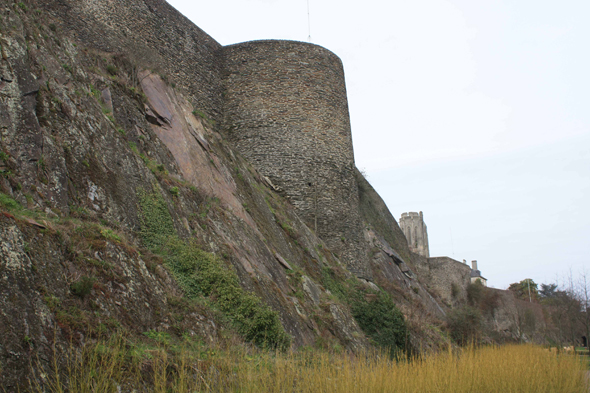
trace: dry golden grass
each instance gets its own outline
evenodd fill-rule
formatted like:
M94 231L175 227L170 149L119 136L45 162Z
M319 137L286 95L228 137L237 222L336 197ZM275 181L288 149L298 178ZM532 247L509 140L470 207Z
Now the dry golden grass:
M120 391L155 392L311 392L315 393L330 392L454 392L531 392L588 393L587 366L578 356L567 354L556 354L539 347L523 345L494 346L451 351L408 361L397 362L375 353L355 356L350 354L331 354L323 352L310 352L283 354L266 353L242 347L225 350L199 352L182 350L174 353L159 349L145 351L141 356L132 356L121 340L85 349L80 355L69 355L66 368L60 371L54 363L53 376L44 385L32 384L35 392L116 392Z

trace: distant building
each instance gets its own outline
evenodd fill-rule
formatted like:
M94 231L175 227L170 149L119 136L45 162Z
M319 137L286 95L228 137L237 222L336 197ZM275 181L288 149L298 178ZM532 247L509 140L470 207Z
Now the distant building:
M430 258L427 228L426 224L424 223L423 212L418 212L411 212L403 213L399 221L399 225L405 236L410 250L411 251L427 258L429 262L433 264L430 268L439 270L438 274L444 275L446 279L454 277L455 281L459 282L463 280L459 276L463 275L465 285L469 282L473 283L480 281L483 285L487 287L487 279L482 276L477 264L477 260L472 260L472 266L470 270L465 258L462 263L448 257L440 257ZM467 281L466 273L469 273L469 281ZM459 266L463 264L468 266L461 268Z
M399 224L407 240L410 250L418 254L428 258L430 256L429 251L427 228L423 219L423 213L410 212L408 213L403 213L399 221Z
M472 284L479 280L484 286L487 286L487 279L482 276L480 270L478 270L477 260L472 260L471 281Z

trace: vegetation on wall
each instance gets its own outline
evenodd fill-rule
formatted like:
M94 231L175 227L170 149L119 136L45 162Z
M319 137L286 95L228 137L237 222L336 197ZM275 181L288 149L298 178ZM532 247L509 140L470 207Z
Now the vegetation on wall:
M140 235L145 247L156 253L160 252L162 247L166 244L169 238L176 235L176 231L166 202L158 190L157 185L153 185L153 190L149 192L143 189L138 190L138 194L141 211L141 224Z
M466 305L452 310L447 314L447 324L451 339L458 344L464 346L478 341L481 335L482 319L481 312L475 307Z
M484 321L484 317L494 318L496 310L499 306L499 296L496 290L485 287L479 280L472 283L467 286L467 304L463 304L459 307L452 310L447 314L447 326L451 339L456 343L460 345L467 345L478 341L487 334L483 331L485 326Z
M499 296L497 292L492 289L486 287L478 280L473 283L469 284L467 288L467 299L469 305L478 309L485 315L493 317L497 308L499 307Z
M141 226L140 234L146 247L163 257L167 266L188 298L193 299L203 296L209 298L218 309L228 316L239 333L247 340L261 347L273 349L285 349L289 347L291 339L281 325L278 314L253 294L247 292L241 287L237 274L214 254L202 250L194 240L182 240L177 237L166 203L158 189L155 186L153 192L139 191L141 214Z
M396 306L390 294L382 290L370 290L363 286L354 278L346 280L335 269L325 266L322 272L322 282L327 289L342 302L349 305L353 316L363 331L373 344L394 356L401 351L408 351L407 340L408 332L404 316Z
M407 329L403 314L395 305L391 296L387 293L383 291L367 294L357 291L354 296L351 302L351 309L354 317L365 334L378 346L388 351L391 356L395 356L400 350L408 350L406 343L407 337Z
M22 207L19 202L15 200L9 196L3 193L0 193L0 206L9 210L20 210Z

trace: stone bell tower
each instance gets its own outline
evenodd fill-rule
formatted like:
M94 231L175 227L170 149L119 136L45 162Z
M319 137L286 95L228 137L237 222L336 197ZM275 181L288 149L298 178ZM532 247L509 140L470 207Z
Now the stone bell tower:
M403 213L399 221L399 224L407 240L410 250L418 254L428 258L429 256L429 250L427 228L423 219L423 213L410 212L408 213Z

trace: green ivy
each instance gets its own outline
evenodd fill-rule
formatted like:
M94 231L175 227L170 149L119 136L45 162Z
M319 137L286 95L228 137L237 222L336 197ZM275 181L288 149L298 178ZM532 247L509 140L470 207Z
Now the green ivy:
M96 278L92 277L83 276L77 281L71 284L70 288L73 294L83 298L91 293L93 287L95 282L96 282Z
M351 291L349 283L345 281L345 277L339 276L335 270L329 266L325 265L322 269L322 282L323 286L327 289L339 300L348 304Z
M338 275L337 270L325 265L322 270L322 283L337 299L350 306L353 316L363 331L375 345L384 349L394 358L399 352L407 349L406 344L407 330L404 316L395 305L391 295L381 290L375 291L364 289L355 278L346 280L344 276Z
M141 236L145 245L153 252L160 254L181 288L188 298L209 297L213 302L231 321L241 335L258 346L268 348L285 349L289 347L291 339L281 325L278 314L253 294L247 292L241 287L237 274L226 266L216 255L201 250L196 243L179 239L175 232L171 215L161 194L155 189L151 193L144 190L139 191L141 214Z
M148 192L142 189L138 189L138 194L141 211L141 226L140 235L145 246L153 252L158 253L161 248L167 242L169 238L175 236L176 233L172 219L165 200L155 187L152 192Z
M19 211L22 209L22 205L11 197L3 193L0 193L0 207L4 207L10 211Z
M213 299L217 307L230 318L240 334L247 340L261 347L285 349L290 345L290 338L284 330L278 318L278 314L253 294L245 291L240 285L237 274L229 268L213 254L203 251L195 243L189 243L176 239L171 239L166 248L167 254L169 255L168 264L176 279L179 284L189 298L194 298L202 295Z
M107 228L103 228L100 232L103 237L107 240L121 242L121 237L112 230Z
M351 304L351 309L354 317L365 334L378 346L383 348L388 351L393 358L402 350L406 349L407 329L403 314L395 305L392 298L388 293L381 291L372 294L373 296L368 298L361 290L354 295Z

